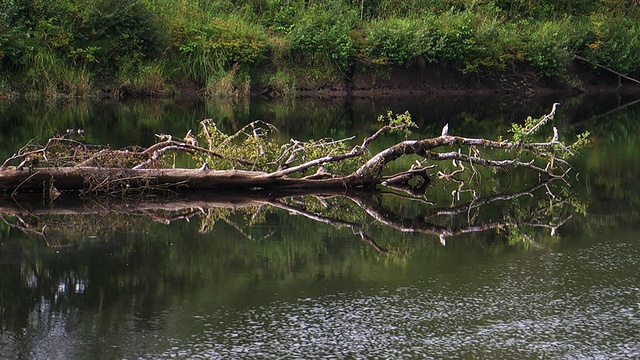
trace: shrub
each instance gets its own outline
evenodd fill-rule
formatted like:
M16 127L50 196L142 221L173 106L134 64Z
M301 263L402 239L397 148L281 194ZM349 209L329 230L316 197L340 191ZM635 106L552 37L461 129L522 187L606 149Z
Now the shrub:
M173 63L177 74L190 78L202 85L210 82L210 75L229 70L235 64L242 64L246 67L251 67L263 59L266 55L269 45L268 38L263 28L258 25L251 24L236 15L231 14L224 18L216 17L210 18L205 24L177 24L172 31Z
M621 73L630 74L640 71L640 34L640 26L637 21L624 18L614 18L600 14L591 15L589 23L591 36L588 43L581 49L585 57L592 61L609 67Z
M472 18L469 12L457 12L449 11L441 14L430 13L424 15L420 18L391 18L372 22L366 30L365 41L366 46L369 50L369 57L373 62L384 63L388 61L402 65L410 65L413 59L420 57L424 58L427 62L448 62L453 63L462 61L470 54L473 44L472 39L474 31L472 25Z
M104 0L86 3L86 8L80 9L79 19L80 23L74 34L77 49L93 49L85 60L95 60L92 65L104 75L115 74L122 67L139 66L142 62L152 60L161 54L168 44L169 39L164 25L157 16L148 9L142 2L133 0Z
M287 33L290 43L290 48L292 52L300 54L308 54L312 57L327 57L345 72L351 67L354 51L353 39L348 35L354 26L355 19L357 19L357 12L339 6L334 3L327 4L317 4L304 11L299 19L292 24Z
M565 76L571 55L574 50L572 46L575 42L575 37L569 29L571 29L569 19L566 18L560 21L544 21L527 23L524 33L524 57L526 62L530 64L544 76Z
M411 59L424 54L427 58L432 59L434 55L433 50L435 46L435 40L433 36L435 29L426 21L417 19L399 18L391 18L372 22L366 30L365 40L365 46L368 51L367 57L374 63L386 63L390 62L401 65L407 64ZM428 55L431 51L431 56Z
M477 14L475 22L475 30L472 38L471 53L465 58L462 71L468 73L478 72L482 71L503 70L509 66L524 60L524 45L521 38L520 30L516 24L505 20L502 16L497 13L493 12L489 13Z
M460 62L469 56L473 46L473 38L475 30L474 25L474 10L471 9L460 12L452 10L439 14L436 25L440 37L436 49L436 57L453 62Z
M0 35L0 46L4 65L19 71L28 85L39 88L56 89L76 95L88 92L87 88L93 72L112 77L123 66L138 65L160 54L166 45L166 37L162 24L141 2L120 0L106 0L90 2L83 2L71 0L51 1L44 0L24 1L16 1L2 0L5 6L0 13L7 23L1 21L0 30L8 23L11 30Z

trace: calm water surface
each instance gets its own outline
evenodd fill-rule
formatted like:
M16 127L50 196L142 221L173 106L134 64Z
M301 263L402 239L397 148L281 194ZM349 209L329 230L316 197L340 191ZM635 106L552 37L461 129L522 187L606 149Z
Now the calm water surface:
M39 211L28 215L20 212L5 198L0 205L0 359L326 358L530 358L640 358L640 195L640 159L636 150L640 140L640 106L635 104L610 112L636 99L606 96L588 99L565 99L555 122L566 137L590 129L595 145L577 160L578 180L569 188L587 215L572 209L553 237L548 228L521 228L531 241L511 242L515 229L498 228L449 237L443 246L436 234L404 232L381 224L347 198L311 199L304 209L318 209L318 214L360 225L371 239L390 252L385 252L364 241L350 226L335 225L264 203L252 207L238 200L234 208L184 209L184 213L102 212L88 204L74 207L64 199L48 211L41 198L20 204ZM399 101L322 102L303 100L286 104L254 103L245 105L152 103L118 104L72 104L58 107L17 104L2 104L0 152L6 157L31 138L46 138L58 129L85 128L85 141L121 146L153 143L155 133L183 134L204 118L216 118L220 127L232 130L258 118L278 124L284 138L337 137L371 132L376 114L409 109L424 134L436 134L447 121L454 133L477 136L505 134L511 122L547 112L555 99L515 100L470 98ZM545 207L550 200L544 188L512 201L497 201L485 207L453 216L439 216L429 220L438 226L451 227L514 218ZM383 196L380 203L400 217L411 218L426 206ZM437 208L452 206L451 189L436 184L427 195ZM515 176L509 181L513 193L534 184L529 177ZM30 223L34 230L47 223L46 239L8 224ZM286 204L297 205L298 197Z

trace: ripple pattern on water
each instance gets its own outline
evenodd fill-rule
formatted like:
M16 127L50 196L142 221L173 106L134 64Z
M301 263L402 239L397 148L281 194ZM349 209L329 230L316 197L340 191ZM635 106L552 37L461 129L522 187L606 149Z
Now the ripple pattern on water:
M199 318L205 331L193 337L190 342L165 352L161 357L176 356L194 358L260 358L264 357L293 358L531 358L601 359L640 357L640 289L637 285L640 277L616 277L616 272L634 265L639 257L636 248L618 248L626 245L597 244L583 251L567 254L543 254L534 260L514 263L508 268L492 270L503 272L501 280L493 286L476 286L473 281L459 285L426 283L369 293L360 291L328 295L318 298L306 298L249 309L221 324L215 316ZM580 279L580 272L590 265L593 278ZM612 257L610 252L625 253L623 257ZM564 268L569 262L574 267Z

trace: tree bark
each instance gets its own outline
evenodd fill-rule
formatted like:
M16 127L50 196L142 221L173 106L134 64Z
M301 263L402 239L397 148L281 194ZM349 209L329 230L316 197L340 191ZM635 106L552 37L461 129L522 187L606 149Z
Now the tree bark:
M347 176L322 179L310 179L282 177L273 177L270 173L256 171L236 170L184 169L130 169L122 168L116 169L93 167L48 168L37 168L33 169L25 168L8 167L0 172L0 190L5 193L10 193L16 190L23 192L46 192L52 187L60 191L77 190L91 190L91 186L99 186L103 188L112 190L143 187L152 190L156 188L201 190L246 189L301 189L348 188L377 185L384 180L379 178Z

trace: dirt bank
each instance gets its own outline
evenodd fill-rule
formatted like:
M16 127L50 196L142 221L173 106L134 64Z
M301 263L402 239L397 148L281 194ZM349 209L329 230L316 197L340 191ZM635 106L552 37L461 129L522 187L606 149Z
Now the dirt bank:
M606 71L575 66L571 67L565 79L555 79L543 78L530 71L515 71L508 73L485 75L464 75L457 71L440 66L435 65L430 67L382 68L378 70L370 70L357 69L352 77L340 83L323 83L316 86L297 89L298 95L304 97L388 97L409 96L472 95L511 94L517 95L534 96L552 94L564 94L618 92L640 92L640 84L628 80ZM254 88L256 94L269 94L268 89Z

